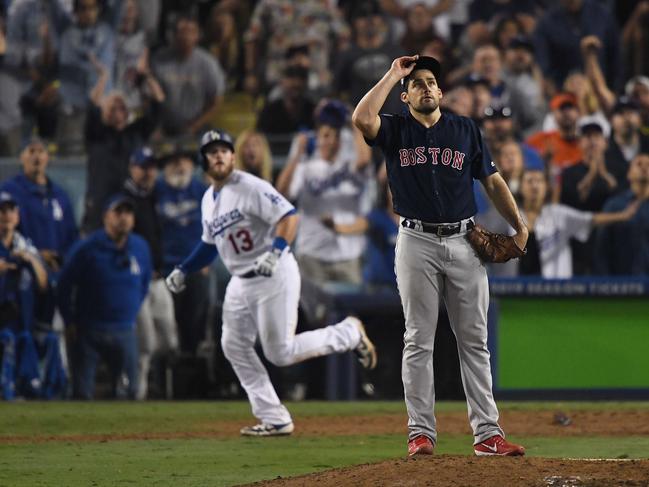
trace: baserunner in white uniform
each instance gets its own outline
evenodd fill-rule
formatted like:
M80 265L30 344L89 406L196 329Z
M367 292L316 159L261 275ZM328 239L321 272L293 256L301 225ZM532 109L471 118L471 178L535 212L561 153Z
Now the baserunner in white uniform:
M219 255L232 277L226 290L223 311L222 348L250 399L253 414L260 420L260 424L242 429L240 434L248 436L290 435L294 429L292 418L277 396L266 370L253 347L258 337L267 360L278 366L288 366L314 357L354 350L363 368L375 368L377 359L374 346L368 338L361 321L351 316L334 325L295 335L301 281L297 263L288 246L294 239L298 222L294 207L267 182L250 174L234 169L234 145L229 133L211 129L201 139L202 166L214 182L202 199L203 236L192 254L166 278L166 282L172 292L182 291L186 274L197 271L209 264Z

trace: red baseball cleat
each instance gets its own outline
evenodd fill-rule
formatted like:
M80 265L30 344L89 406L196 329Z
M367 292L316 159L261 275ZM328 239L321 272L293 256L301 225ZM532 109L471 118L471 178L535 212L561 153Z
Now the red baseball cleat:
M474 445L474 451L477 456L523 456L525 453L525 449L523 446L511 443L507 441L500 435L495 435L480 443Z
M408 442L408 456L421 455L432 455L434 446L430 438L424 435L419 435L413 439Z

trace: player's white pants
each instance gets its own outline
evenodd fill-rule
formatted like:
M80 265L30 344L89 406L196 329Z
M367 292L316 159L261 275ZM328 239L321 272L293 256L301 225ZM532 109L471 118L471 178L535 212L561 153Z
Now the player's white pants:
M287 366L310 358L354 349L360 341L360 332L353 322L344 320L338 324L296 335L298 308L301 281L297 263L291 253L285 253L279 260L277 269L272 277L257 277L246 279L234 277L229 282L224 299L222 345L224 354L231 364L250 400L253 414L265 424L283 424L293 421L288 411L281 403L274 389L267 372L254 349L255 341L258 336L264 353L271 363L278 366Z
M153 279L150 285L149 291L138 313L137 320L137 327L139 354L139 382L136 397L140 399L146 399L148 390L148 375L153 354L158 351L166 351L178 349L178 339L174 313L173 299L163 279Z

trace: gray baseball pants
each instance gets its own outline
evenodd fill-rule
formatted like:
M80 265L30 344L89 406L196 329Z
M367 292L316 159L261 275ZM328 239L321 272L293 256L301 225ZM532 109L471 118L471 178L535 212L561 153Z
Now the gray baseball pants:
M440 301L444 300L452 330L456 337L463 385L467 401L469 419L476 444L496 434L504 435L498 423L499 414L493 397L489 352L487 346L487 313L489 301L488 283L486 270L466 239L466 219L460 233L447 237L441 237L421 231L400 226L396 247L395 266L397 281L405 318L404 348L402 362L402 377L408 416L409 439L424 434L436 444L437 434L434 412L435 396L433 366L433 351Z

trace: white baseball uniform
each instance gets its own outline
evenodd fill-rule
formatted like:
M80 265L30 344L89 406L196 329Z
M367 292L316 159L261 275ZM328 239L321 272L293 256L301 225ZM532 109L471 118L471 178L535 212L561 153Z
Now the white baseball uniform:
M286 215L294 211L294 207L266 181L236 169L218 193L211 187L205 192L202 203L203 242L215 245L225 266L233 276L226 289L223 311L222 348L250 399L253 414L264 423L276 425L290 423L292 419L288 411L281 403L265 369L254 349L255 342L258 336L264 353L269 361L278 366L286 366L314 357L353 350L361 340L360 331L352 320L345 320L335 325L295 335L301 281L297 264L290 250L286 249L279 258L276 270L271 277L255 276L253 271L255 259L271 248L276 224Z
M570 245L570 238L574 238L581 242L588 240L592 227L593 213L581 211L562 204L548 204L543 207L534 224L534 230L539 249L539 258L541 265L541 270L543 278L572 278L572 257ZM523 209L520 216L527 222L527 217Z

